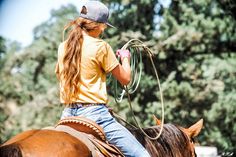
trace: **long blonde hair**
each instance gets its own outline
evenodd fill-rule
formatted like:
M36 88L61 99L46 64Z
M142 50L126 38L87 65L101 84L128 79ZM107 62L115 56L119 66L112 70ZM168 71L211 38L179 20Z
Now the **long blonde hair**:
M83 41L83 36L82 32L84 29L84 31L89 33L91 31L99 28L100 23L94 22L93 21L78 17L76 20L70 22L69 24L65 26L63 33L63 38L64 36L64 32L70 27L72 27L70 31L67 39L65 44L64 51L65 51L63 57L63 67L62 71L57 74L57 78L58 77L60 82L61 82L62 87L61 95L65 103L73 103L71 98L76 98L76 96L79 91L78 85L79 83L80 77L80 73L81 53L81 49Z

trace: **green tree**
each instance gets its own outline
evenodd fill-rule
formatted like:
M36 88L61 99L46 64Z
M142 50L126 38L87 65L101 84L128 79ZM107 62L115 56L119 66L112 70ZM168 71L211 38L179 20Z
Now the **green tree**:
M236 105L235 101L236 49L235 17L232 11L233 6L227 10L228 1L206 1L202 0L184 1L172 1L169 8L165 8L156 0L143 0L139 1L129 0L119 0L105 1L113 11L110 20L118 29L108 29L104 35L104 39L108 41L115 50L121 47L129 40L133 38L137 38L143 40L148 47L152 49L155 54L153 58L161 80L165 102L165 121L185 126L189 125L201 118L205 119L204 128L199 140L202 145L215 145L222 150L230 150L235 148L236 138L236 125L233 123L236 118L235 109ZM61 111L63 107L59 105L59 98L54 68L57 57L57 47L61 40L63 27L68 21L68 19L72 19L78 15L75 7L70 5L51 12L51 18L34 29L34 41L30 46L18 52L8 53L4 54L4 65L1 69L0 74L0 112L6 114L0 120L4 120L4 129L1 125L1 138L4 140L21 131L31 128L39 128L48 125L54 125L59 118ZM131 95L132 102L135 114L142 125L147 126L153 124L152 113L160 117L161 112L158 88L150 62L147 56L142 55L144 72L137 92ZM113 87L109 84L110 104L114 110L131 122L130 112L126 97L121 104L115 104L113 96ZM159 23L155 20L161 19Z
M139 14L138 19L135 19L133 12L139 12L130 5L138 7L140 3L144 3L149 1L133 2L135 1L114 1L110 2L111 6L116 6L111 17L115 17L122 13L125 15L113 19L116 26L116 19L120 29L124 28L125 32L109 34L109 42L113 42L117 46L117 38L123 44L132 38L139 38L145 41L150 48L156 53L155 61L162 81L162 85L165 99L166 121L188 126L188 125L201 118L205 120L203 132L200 138L201 144L206 145L216 145L222 150L230 150L235 149L235 129L236 125L233 123L236 116L235 111L235 76L236 46L235 19L232 10L236 4L225 1L180 1L173 1L168 9L161 7L159 14L162 14L162 22L159 30L154 29L153 25L155 20L154 17L158 16L157 12L150 11L153 15L151 20L149 19L147 23L142 23L147 16ZM160 110L159 93L149 91L158 91L152 72L148 67L151 67L149 61L143 55L145 62L144 70L146 72L141 80L139 91L132 96L135 112L140 121L146 125L151 124L151 116L154 110L157 115L161 115ZM131 115L125 102L117 107L122 115ZM135 29L131 23L140 23L139 28ZM142 28L143 26L152 29L147 32ZM154 5L150 3L145 3L152 5L152 10ZM151 6L146 8L150 9Z
M227 14L217 1L173 1L169 9L164 14L164 22L161 27L162 36L161 40L170 39L170 36L176 36L176 40L161 47L163 50L164 59L167 64L165 69L169 69L176 74L172 81L177 83L171 88L176 88L177 93L172 97L166 100L171 103L177 101L175 109L170 111L169 115L175 115L170 120L175 120L181 121L180 117L184 118L186 122L190 123L194 119L203 117L205 121L205 127L202 139L202 144L216 145L221 149L231 149L235 148L235 125L232 123L236 117L236 113L232 113L232 109L236 107L235 98L235 76L236 46L235 48L236 40L235 28L236 24L235 20L232 15ZM174 90L169 87L165 96L169 97L168 90Z
M54 125L59 119L61 113L62 107L59 102L58 87L54 70L57 59L57 48L62 39L62 33L64 25L73 17L78 14L76 8L71 5L63 6L60 10L51 10L51 18L34 29L34 40L31 45L23 49L19 50L17 46L14 46L14 43L9 46L10 48L4 55L4 65L0 72L0 108L0 112L4 112L6 116L1 117L4 121L3 125L1 125L1 141L5 140L19 132L25 130L32 128L40 128L49 125Z

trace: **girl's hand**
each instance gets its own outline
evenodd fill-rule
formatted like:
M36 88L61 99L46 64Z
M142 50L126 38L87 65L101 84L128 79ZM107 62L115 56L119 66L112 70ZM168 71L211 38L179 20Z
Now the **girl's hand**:
M126 58L130 59L131 55L130 56L130 51L128 50L123 50L119 49L116 51L116 55L121 58L121 60L122 62L124 58Z

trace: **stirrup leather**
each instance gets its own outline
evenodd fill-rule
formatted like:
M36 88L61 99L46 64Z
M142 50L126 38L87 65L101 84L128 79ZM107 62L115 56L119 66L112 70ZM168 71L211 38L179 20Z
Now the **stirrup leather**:
M105 157L125 157L123 153L115 146L110 144L106 141L105 142L98 139L92 136L88 136L88 138L97 148Z

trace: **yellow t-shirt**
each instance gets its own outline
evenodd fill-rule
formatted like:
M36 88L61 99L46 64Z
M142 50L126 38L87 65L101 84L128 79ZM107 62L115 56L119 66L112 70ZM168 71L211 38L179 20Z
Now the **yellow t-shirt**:
M101 39L94 38L84 34L84 38L81 50L80 80L78 84L79 90L77 97L72 99L72 102L85 103L107 103L106 77L106 73L108 73L114 69L119 63L110 45ZM62 63L64 52L64 48L65 42L60 44L58 51L58 58L59 72L63 71L63 61ZM60 92L64 91L62 85L60 88ZM61 95L61 103L65 102Z

